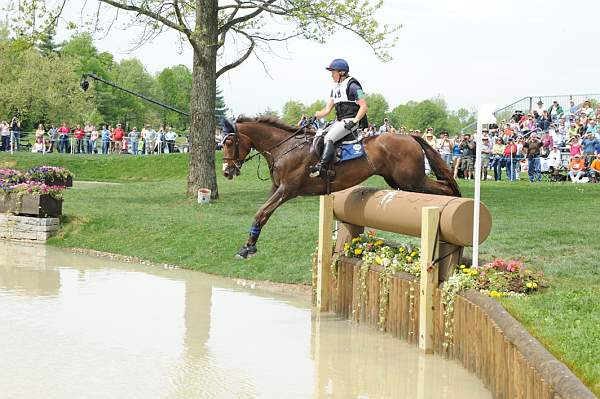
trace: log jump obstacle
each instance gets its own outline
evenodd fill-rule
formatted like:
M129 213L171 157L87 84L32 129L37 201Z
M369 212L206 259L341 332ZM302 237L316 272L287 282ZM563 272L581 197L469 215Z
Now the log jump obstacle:
M420 264L422 270L421 274L419 312L419 348L426 353L433 353L434 315L434 301L439 282L445 280L452 272L453 266L459 264L464 246L472 246L473 232L473 212L474 200L465 198L360 187L354 187L328 196L320 196L320 209L319 244L317 256L317 307L320 312L329 310L330 267L332 260L332 224L334 216L338 221L337 239L335 245L336 252L341 252L345 243L364 232L364 228L367 227L421 238ZM480 204L479 244L483 242L490 233L492 221L490 213L486 205Z

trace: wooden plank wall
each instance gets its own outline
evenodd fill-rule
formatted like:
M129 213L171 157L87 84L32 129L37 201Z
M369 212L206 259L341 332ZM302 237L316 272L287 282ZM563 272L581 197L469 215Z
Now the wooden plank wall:
M465 297L460 295L456 297L454 307L454 326L453 343L448 349L444 345L445 332L443 311L441 303L441 289L436 292L434 326L434 352L458 360L466 368L478 376L496 399L526 399L595 398L581 383L568 395L560 395L541 375L539 370L510 340L485 309ZM339 315L378 328L379 314L379 272L375 270L368 271L366 298L361 303L359 287L360 262L356 259L342 258L338 262L337 273L332 272L329 295L329 310ZM397 274L391 278L385 330L394 336L418 346L419 326L419 286L417 278L406 274Z

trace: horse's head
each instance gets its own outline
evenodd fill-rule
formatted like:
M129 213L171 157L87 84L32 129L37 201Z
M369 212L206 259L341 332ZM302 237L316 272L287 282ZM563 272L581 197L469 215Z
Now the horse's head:
M252 143L248 137L239 133L236 127L230 121L224 120L224 134L222 142L221 142L223 150L223 175L230 180L239 175L241 171L242 164L252 148Z

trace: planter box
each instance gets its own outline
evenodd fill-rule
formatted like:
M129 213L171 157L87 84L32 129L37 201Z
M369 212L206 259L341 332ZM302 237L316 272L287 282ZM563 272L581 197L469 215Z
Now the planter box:
M73 185L73 180L72 176L68 176L66 179L59 177L51 178L53 177L48 177L44 179L44 184L52 186L59 186L72 187Z
M28 215L38 217L56 217L62 215L62 200L58 200L47 194L39 195L26 194L19 197L17 194L9 194L8 195L0 196L0 213L11 213L17 215Z

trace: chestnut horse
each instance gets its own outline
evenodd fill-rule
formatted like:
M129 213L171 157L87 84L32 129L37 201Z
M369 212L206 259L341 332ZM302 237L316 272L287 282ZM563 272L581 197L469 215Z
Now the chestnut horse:
M240 260L256 254L256 245L261 229L275 210L285 202L297 196L320 195L342 190L358 184L374 175L381 175L392 188L408 191L455 196L460 196L460 190L450 170L439 154L420 137L404 135L384 134L363 139L366 156L361 158L343 162L335 167L335 177L329 182L322 178L309 178L309 166L317 162L317 156L310 150L315 131L290 126L273 117L264 116L256 118L239 118L234 125L225 120L223 143L223 173L226 178L232 179L239 174L243 163L256 155L263 155L268 162L272 185L268 198L255 215L248 239L236 255ZM425 173L425 156L437 180L431 179ZM257 150L256 154L248 158L251 149Z

